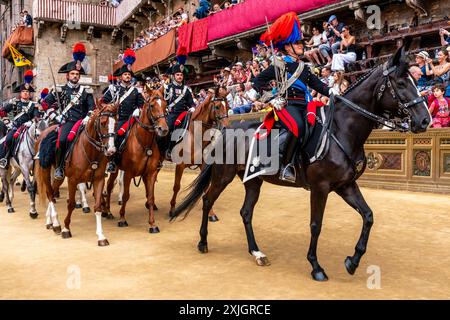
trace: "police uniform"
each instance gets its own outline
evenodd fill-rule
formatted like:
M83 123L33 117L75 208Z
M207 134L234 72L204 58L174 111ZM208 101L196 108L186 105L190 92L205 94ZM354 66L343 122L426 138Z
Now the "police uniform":
M55 179L64 179L64 160L68 145L67 138L72 128L76 122L85 118L91 114L95 107L95 102L92 94L93 92L92 88L78 84L73 84L69 82L61 88L58 88L47 95L43 101L42 105L45 111L46 109L51 108L59 109L62 116L60 124L59 143L59 147L56 153L56 166ZM79 71L81 76L85 74L84 69L76 61L72 61L61 67L58 73L68 73L75 70ZM59 107L57 104L58 102L57 95L61 104Z
M310 68L297 58L287 56L281 57L275 56L275 64L281 79L285 79L286 83L292 83L286 91L281 93L281 97L287 99L287 103L285 107L277 113L281 126L289 131L288 139L284 145L282 164L280 172L280 179L295 183L296 177L294 163L295 156L298 145L305 128L304 127L307 105L312 99L308 86L309 87L328 97L330 88L326 84L322 83L318 77L311 72ZM285 49L289 44L295 53L294 43L298 43L302 38L300 23L297 16L293 11L283 15L275 21L270 31L265 32L261 37L261 41L269 45L274 45L281 49ZM253 81L253 85L257 91L266 86L268 87L271 80L276 80L275 65L271 66L259 74Z
M164 85L164 97L168 104L168 111L167 122L170 132L174 131L175 122L178 117L182 112L187 111L192 107L196 107L193 98L192 90L186 85L182 83L178 83L173 80L172 82L167 85ZM184 70L184 65L176 65L172 67L172 74L183 72Z
M19 127L28 122L39 116L38 109L34 101L19 99L21 100L13 99L0 108L0 116L3 117L8 116L8 114L12 114L13 117L12 122L12 128L7 134L3 148L1 148L0 163L0 167L6 168L11 151L11 147L14 133L16 132ZM34 92L34 90L30 84L26 83L15 88L14 93L19 93L24 90L28 90L30 92Z
M143 95L137 88L132 85L127 86L122 82L116 85L111 84L104 93L103 102L107 103L111 103L117 99L121 101L118 110L118 130L128 121L135 110L143 107L145 101ZM116 168L114 167L119 163L120 157L119 151L118 151L113 158L114 163L110 162L107 171L110 172L115 172ZM114 73L114 76L120 77L123 73L128 72L133 76L133 73L127 65L124 65ZM117 135L115 141L116 148L118 150L125 136L121 136Z

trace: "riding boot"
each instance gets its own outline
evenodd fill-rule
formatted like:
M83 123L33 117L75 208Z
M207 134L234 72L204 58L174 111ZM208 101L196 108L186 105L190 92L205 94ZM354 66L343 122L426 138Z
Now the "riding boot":
M293 134L289 132L285 143L283 155L283 164L280 171L280 180L287 181L295 184L296 180L295 160L295 155L297 150L298 142L298 138L293 135Z
M157 137L157 143L161 156L162 154L164 158L170 161L171 157L170 156L171 147L170 146L171 142L170 139L167 138L171 135L170 134L164 137Z
M62 148L58 148L56 152L56 165L55 174L54 178L57 180L63 180L64 178L64 154L61 149Z

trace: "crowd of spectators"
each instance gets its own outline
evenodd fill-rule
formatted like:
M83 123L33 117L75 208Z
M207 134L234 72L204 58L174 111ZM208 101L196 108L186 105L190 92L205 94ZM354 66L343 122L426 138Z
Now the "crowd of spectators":
M174 15L168 17L141 31L137 37L133 41L130 46L132 50L137 50L145 46L164 35L174 28L177 28L186 23L188 23L188 15L181 6ZM123 52L123 50L120 50L116 62L121 60Z
M417 82L421 95L427 98L430 113L433 118L432 127L450 127L449 111L450 93L450 66L449 51L450 47L443 47L434 52L434 58L431 58L430 52L424 51L419 52L415 57L415 63L409 70L411 74ZM443 37L449 33L443 29L440 32L443 42L441 44L448 46L448 39Z
M208 16L209 15L228 9L235 5L237 5L244 2L244 0L237 0L225 1L222 5L218 4L215 4L211 6L211 1L205 0L199 0L198 7L193 14L194 17L198 19L202 19ZM194 2L192 5L195 6Z

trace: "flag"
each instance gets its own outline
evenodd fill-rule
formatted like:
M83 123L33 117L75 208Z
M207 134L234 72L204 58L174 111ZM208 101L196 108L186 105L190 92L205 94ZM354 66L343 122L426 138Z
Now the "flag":
M30 61L22 54L15 48L12 45L8 44L15 66L19 67L27 65L32 65L31 61Z

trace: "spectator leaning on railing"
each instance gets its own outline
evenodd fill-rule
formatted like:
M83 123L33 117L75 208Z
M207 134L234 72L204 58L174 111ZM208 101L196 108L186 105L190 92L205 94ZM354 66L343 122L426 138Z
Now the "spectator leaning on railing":
M437 128L448 127L450 122L449 102L450 100L448 98L444 97L445 89L442 84L438 84L433 87L433 94L435 98L431 103L429 107L430 114L432 115L433 119L432 127Z

